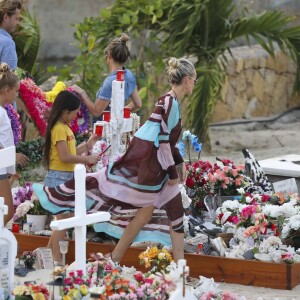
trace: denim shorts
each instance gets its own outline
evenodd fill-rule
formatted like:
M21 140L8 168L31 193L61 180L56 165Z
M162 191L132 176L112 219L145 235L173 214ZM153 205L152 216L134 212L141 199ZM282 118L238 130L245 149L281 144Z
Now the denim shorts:
M49 170L45 178L45 186L51 187L55 187L61 184L73 179L74 177L74 172L70 172L53 170Z

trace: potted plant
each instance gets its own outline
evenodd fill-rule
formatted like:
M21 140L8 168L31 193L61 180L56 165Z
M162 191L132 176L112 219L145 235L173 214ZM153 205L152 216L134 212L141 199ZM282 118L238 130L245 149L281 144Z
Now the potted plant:
M34 271L35 269L34 270L33 266L37 259L37 256L35 252L29 251L24 251L22 255L21 255L19 259L24 262L24 264L27 270L30 271Z
M30 200L26 200L20 204L19 205L16 209L14 219L20 221L24 223L26 216L26 222L31 224L31 230L33 231L37 231L44 230L47 218L48 212L41 206L40 202L34 193L33 193L31 198Z

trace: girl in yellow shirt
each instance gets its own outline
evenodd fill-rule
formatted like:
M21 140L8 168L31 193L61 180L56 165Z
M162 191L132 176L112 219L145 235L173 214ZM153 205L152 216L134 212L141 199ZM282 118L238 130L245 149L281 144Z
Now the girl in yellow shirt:
M79 156L84 152L91 149L95 143L100 138L96 135L92 135L89 140L81 144L76 147L76 141L73 133L68 124L69 124L75 119L80 108L80 98L70 91L62 91L57 96L54 102L49 116L45 139L44 163L48 171L45 178L45 185L51 187L57 186L69 180L73 179L75 164L80 163L93 165L99 161L100 157L94 155L84 156ZM61 262L61 255L59 249L59 241L64 240L66 231L62 230L63 231L53 231L47 247L52 248L54 261ZM61 219L71 216L68 214L59 214L55 216L57 219Z

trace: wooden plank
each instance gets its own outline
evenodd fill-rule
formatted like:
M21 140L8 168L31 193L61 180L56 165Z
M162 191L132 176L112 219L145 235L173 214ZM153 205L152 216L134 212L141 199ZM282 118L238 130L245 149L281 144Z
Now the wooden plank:
M254 286L267 287L277 289L286 289L290 290L300 283L300 263L294 264L281 264L257 261L243 260L192 254L185 254L185 258L187 259L187 263L190 268L190 276L197 278L201 275L209 278L212 277L218 282L234 283L238 284ZM47 237L26 235L22 234L15 234L18 244L19 255L26 250L33 250L47 245L49 238ZM137 270L146 271L139 263L138 256L144 249L136 248L129 248L126 252L121 264L128 266L134 266ZM112 251L115 246L111 244L93 243L87 242L87 253L95 253L100 252L104 254ZM70 241L69 248L66 259L68 264L73 263L75 256L75 252L74 241Z

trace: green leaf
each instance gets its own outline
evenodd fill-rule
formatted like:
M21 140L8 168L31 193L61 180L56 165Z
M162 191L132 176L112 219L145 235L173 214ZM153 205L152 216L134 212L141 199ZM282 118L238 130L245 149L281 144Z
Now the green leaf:
M105 8L100 10L100 15L104 20L108 20L111 16L111 11L108 9Z

